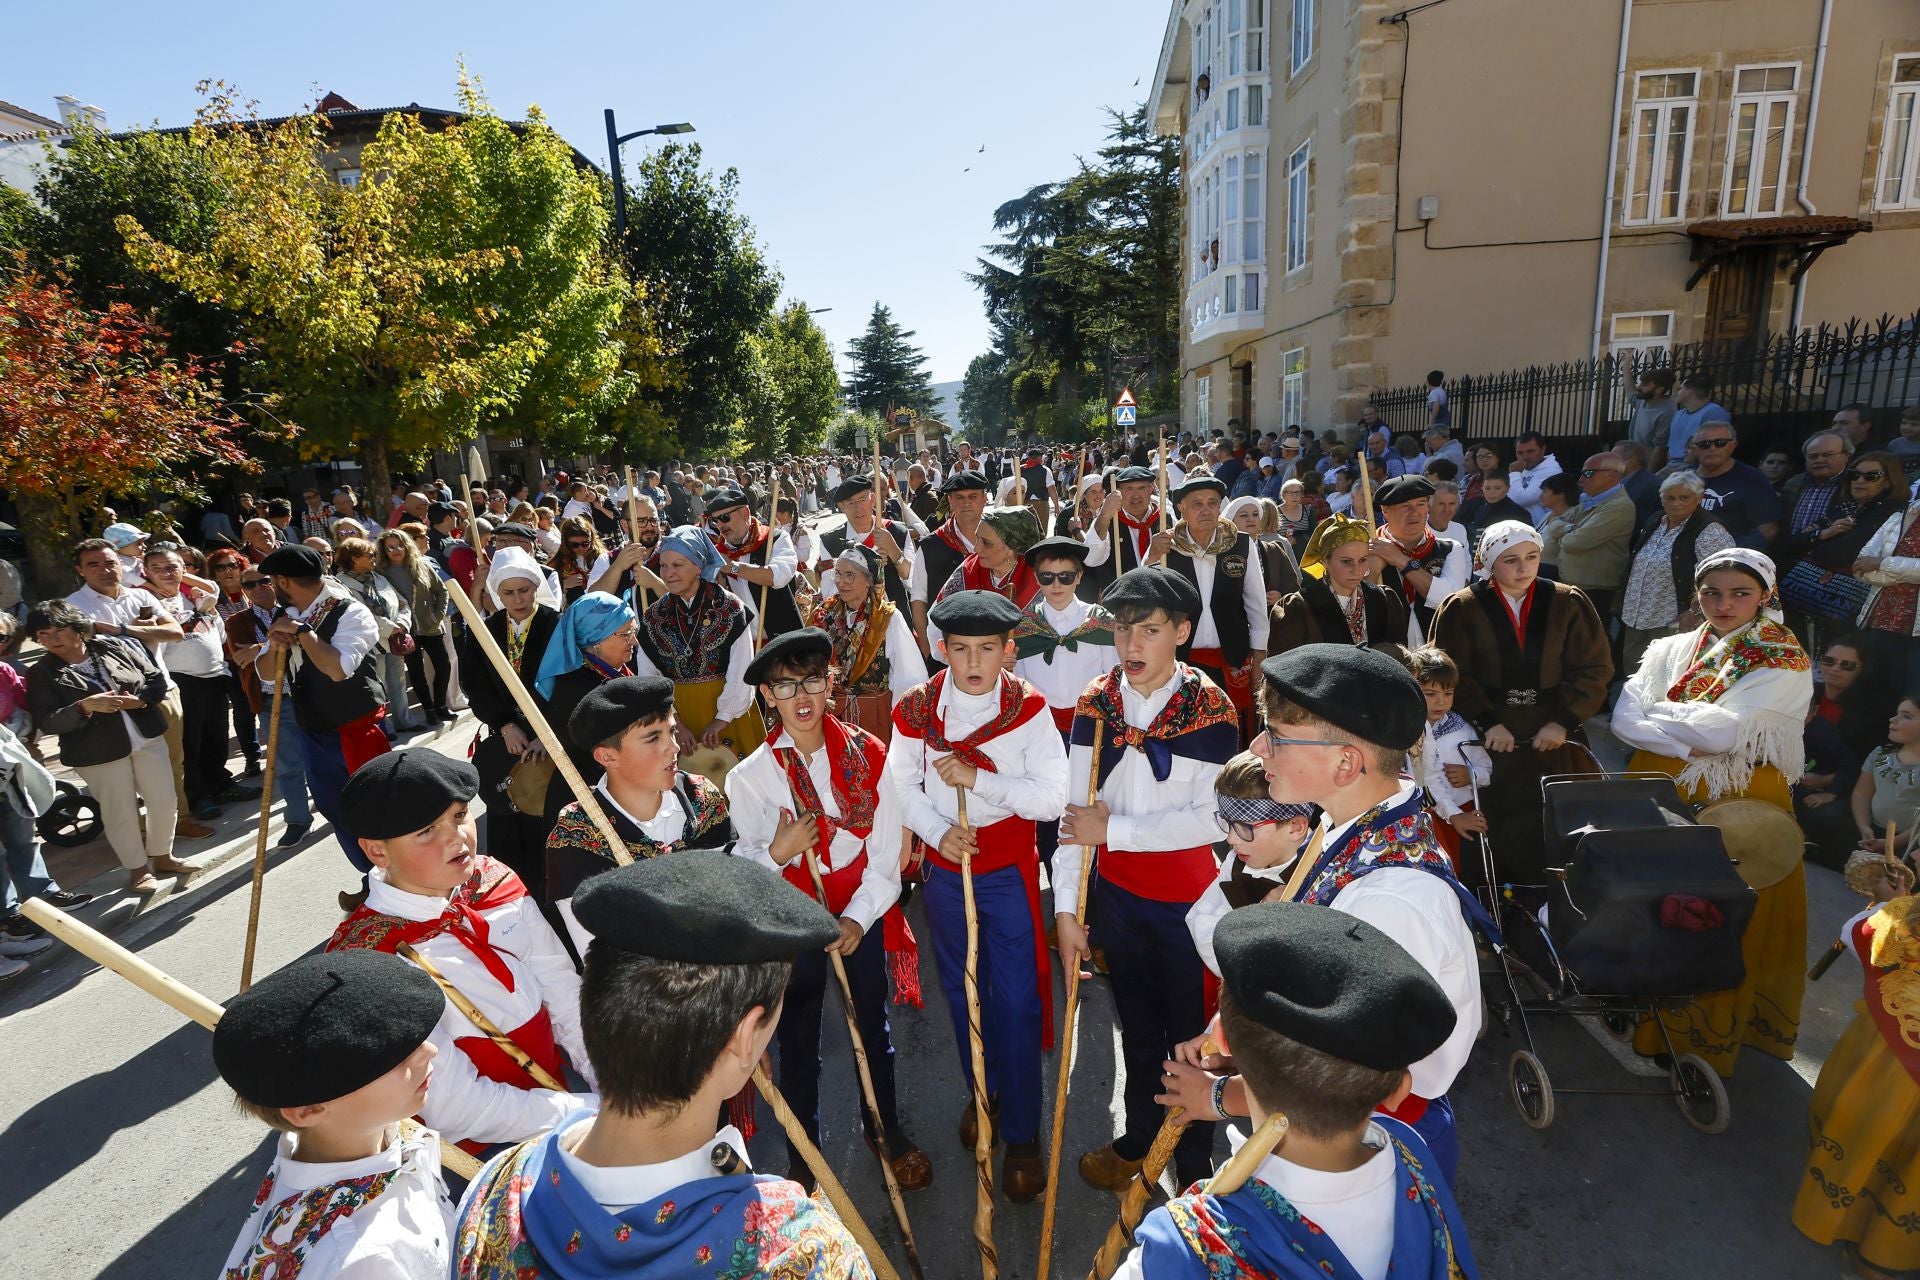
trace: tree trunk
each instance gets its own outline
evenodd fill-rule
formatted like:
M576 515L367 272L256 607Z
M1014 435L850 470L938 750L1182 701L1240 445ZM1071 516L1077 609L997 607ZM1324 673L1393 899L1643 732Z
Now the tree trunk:
M20 491L16 496L23 536L28 550L31 600L67 595L78 584L71 565L71 550L80 535L74 508L53 497Z
M384 433L374 432L366 438L362 447L362 488L360 512L375 520L378 528L384 528L390 508L391 480L388 446Z

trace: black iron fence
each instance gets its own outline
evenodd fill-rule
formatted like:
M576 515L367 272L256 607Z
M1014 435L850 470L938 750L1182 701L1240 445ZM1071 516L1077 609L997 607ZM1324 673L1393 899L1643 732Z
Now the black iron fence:
M1446 383L1455 431L1468 439L1510 438L1532 429L1548 437L1622 439L1633 414L1635 377L1649 368L1670 367L1677 379L1704 374L1715 385L1714 397L1743 428L1743 445L1763 440L1797 439L1847 404L1863 403L1890 426L1902 407L1920 404L1920 310L1901 319L1889 315L1778 335L1764 342L1722 341L1605 355L1598 359L1539 366L1488 375L1465 375ZM1427 421L1427 385L1376 392L1370 401L1396 432L1418 432Z

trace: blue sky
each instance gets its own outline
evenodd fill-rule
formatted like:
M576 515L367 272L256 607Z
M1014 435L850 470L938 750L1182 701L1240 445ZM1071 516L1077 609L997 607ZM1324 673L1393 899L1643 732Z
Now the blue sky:
M187 122L197 104L195 81L224 77L274 115L297 111L330 89L361 106L454 105L457 58L481 76L497 110L516 116L536 102L574 146L604 165L603 107L615 108L623 131L667 121L692 121L709 163L740 170L742 205L784 277L786 294L834 310L818 317L841 356L877 301L885 301L928 353L936 381L958 379L988 339L978 292L962 277L991 236L992 209L1034 184L1070 175L1076 155L1092 155L1104 133L1103 106L1128 107L1148 92L1170 0L976 0L953 5L911 0L844 0L813 4L744 0L673 5L556 0L534 5L341 2L312 6L206 3L189 6L107 0L78 11L39 5L14 6L0 48L0 98L48 115L61 92L103 107L113 128Z

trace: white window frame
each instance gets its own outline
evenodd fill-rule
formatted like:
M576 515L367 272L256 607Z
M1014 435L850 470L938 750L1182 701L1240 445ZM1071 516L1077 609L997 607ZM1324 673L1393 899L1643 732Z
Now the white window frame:
M1777 216L1784 206L1796 119L1801 63L1741 64L1734 69L1734 91L1729 106L1726 161L1721 194L1721 217L1730 218ZM1750 105L1755 111L1755 138L1749 157L1745 206L1733 205L1736 170L1736 153L1741 110ZM1759 167L1766 153L1766 138L1772 131L1766 124L1770 110L1783 105L1785 109L1783 129L1778 160L1772 178L1774 197L1770 207L1758 204L1766 176ZM1793 71L1793 83L1788 89L1741 92L1737 89L1742 72L1769 71L1787 69Z
M1314 29L1316 0L1291 0L1289 78L1297 76L1311 64L1314 54Z
M362 178L362 170L356 166L347 166L335 170L336 182L342 187L351 188L357 187L360 183Z
M1672 349L1676 312L1671 309L1631 312L1616 312L1609 317L1609 351L1615 358L1617 373L1612 391L1609 418L1631 417L1634 385L1643 353L1655 352L1670 353ZM1665 324L1665 334L1659 337L1622 337L1619 332L1622 320L1640 320L1661 318ZM1633 353L1633 372L1626 370L1621 359L1624 353Z
M1635 96L1630 108L1628 136L1628 173L1621 213L1621 224L1631 226L1681 222L1687 219L1687 200L1690 193L1691 158L1699 117L1701 68L1674 67L1641 71L1635 77ZM1658 176L1669 171L1672 115L1683 107L1688 114L1673 214L1663 215L1659 209ZM1631 211L1639 183L1638 146L1641 119L1650 113L1658 121L1653 151L1645 217L1633 217ZM1691 97L1642 99L1639 86L1650 78L1673 75L1692 75L1694 92Z
M1311 196L1311 138L1301 143L1288 157L1286 173L1287 204L1285 230L1284 265L1287 275L1305 269L1310 263L1309 217Z
M1882 135L1874 192L1874 208L1884 210L1920 209L1920 81L1902 83L1899 77L1904 65L1920 63L1920 54L1908 54L1895 57ZM1891 199L1887 197L1890 182L1896 189Z
M1196 378L1196 407L1195 411L1196 425L1195 430L1201 438L1206 438L1210 432L1210 407L1211 375L1201 375Z
M1286 350L1282 357L1281 400L1281 427L1302 424L1304 419L1307 370L1307 348L1301 347Z

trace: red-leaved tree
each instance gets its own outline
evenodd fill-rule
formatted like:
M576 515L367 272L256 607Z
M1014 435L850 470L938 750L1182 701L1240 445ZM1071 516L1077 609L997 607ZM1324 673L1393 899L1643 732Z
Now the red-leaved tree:
M209 370L198 358L178 359L167 353L163 332L125 303L98 312L80 305L60 283L18 265L0 276L0 481L18 504L38 592L65 591L72 542L82 535L82 514L117 495L203 498L198 478L210 464L244 465L248 459L232 434L239 423L222 402Z

